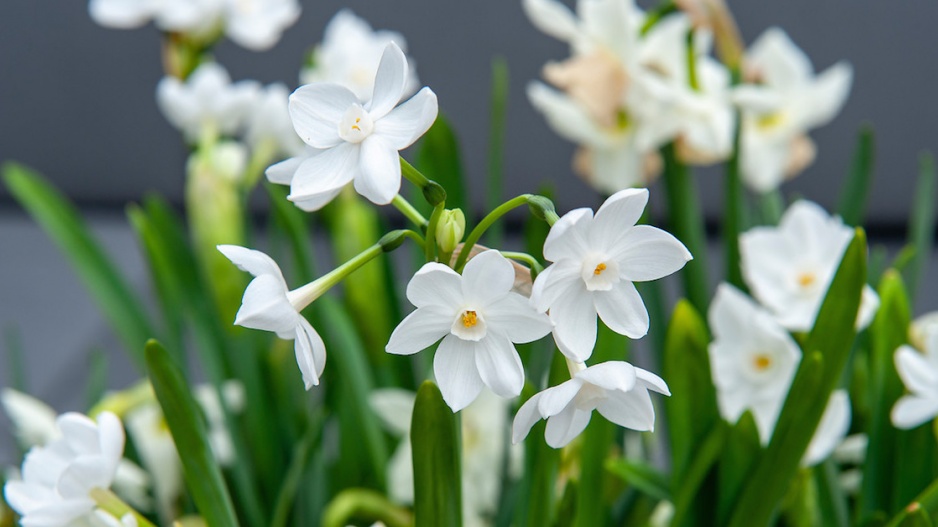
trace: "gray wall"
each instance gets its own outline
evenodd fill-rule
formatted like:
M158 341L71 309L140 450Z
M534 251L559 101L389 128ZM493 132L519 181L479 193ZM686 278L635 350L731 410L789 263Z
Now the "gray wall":
M154 87L160 77L158 33L152 27L131 32L98 27L87 17L85 0L55 1L7 0L0 2L0 159L17 159L38 168L79 202L117 207L151 189L180 199L184 153L177 134L164 120L154 104ZM252 53L226 42L217 54L235 77L295 83L297 69L305 50L321 38L322 28L335 11L347 5L376 26L405 33L422 82L432 87L460 132L471 175L480 179L484 173L487 138L487 102L490 58L500 53L508 59L512 75L507 154L508 194L534 190L541 179L562 186L561 210L590 203L595 199L587 187L569 174L572 146L554 135L527 102L522 91L527 80L537 77L544 61L565 57L565 46L536 31L524 17L518 1L494 0L330 1L305 2L302 17L272 52ZM813 167L785 189L832 205L849 161L856 129L864 120L875 124L879 142L878 177L871 206L875 218L889 222L901 221L907 213L919 150L937 147L938 107L932 103L938 72L933 33L938 3L921 1L887 2L880 0L788 0L784 2L731 2L748 43L773 23L786 29L821 69L845 58L855 64L855 88L843 113L833 124L814 133L820 156ZM719 207L719 178L708 172L699 180L710 212ZM10 204L8 193L0 188L0 203Z

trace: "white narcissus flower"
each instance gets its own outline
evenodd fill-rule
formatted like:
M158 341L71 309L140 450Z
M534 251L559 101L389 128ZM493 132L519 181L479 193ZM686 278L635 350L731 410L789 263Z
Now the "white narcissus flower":
M844 440L849 430L851 419L851 412L849 396L846 390L839 389L832 392L829 401L801 462L802 466L808 467L816 465L831 456L835 450Z
M96 506L91 494L94 489L108 489L113 481L123 454L124 442L124 432L119 419L112 413L102 412L96 422L81 414L69 413L61 415L56 422L62 437L42 447L34 447L26 455L22 468L22 481L8 481L4 488L4 495L8 504L20 515L23 526L65 527L92 514Z
M755 298L775 315L780 324L789 330L802 332L811 330L821 305L846 249L854 235L854 230L843 224L839 217L829 215L817 204L802 200L791 205L786 211L777 227L756 227L742 234L739 241L742 272L745 280ZM878 295L867 284L863 290L856 325L859 330L869 325L879 305Z
M938 329L931 328L925 335L924 349L918 351L905 344L896 350L894 357L897 373L910 393L902 396L894 405L891 412L891 419L894 426L901 429L910 429L932 420L938 415Z
M298 167L291 182L290 200L310 202L324 196L334 196L337 191L352 181L357 192L376 204L389 204L400 188L401 174L399 151L411 145L430 127L436 118L438 110L436 95L426 86L408 101L398 106L405 89L408 75L407 61L401 49L393 42L386 47L377 71L373 96L365 105L347 87L331 83L318 83L300 87L290 97L290 114L296 131L304 142L323 151L309 158Z
M26 394L10 388L4 388L0 393L0 401L14 428L14 432L21 446L28 448L37 445L45 445L59 436L59 432L55 424L56 414L54 410L42 401Z
M708 317L714 339L708 347L712 375L717 394L717 401L721 416L730 423L735 423L747 409L751 411L763 445L768 444L778 416L801 358L801 350L784 328L780 326L773 316L729 284L721 284L710 306Z
M148 23L157 12L160 5L160 0L91 0L89 4L89 14L96 23L103 26L118 29L130 29L140 27Z
M301 84L309 84L320 82L327 82L342 85L352 91L361 102L367 101L373 94L376 72L383 53L388 44L394 42L406 53L407 47L404 37L398 32L384 30L374 31L366 21L356 15L349 9L343 9L334 15L325 28L323 40L313 51L312 64L301 72ZM412 61L408 61L409 67L405 81L404 96L412 94L420 87Z
M286 86L280 83L276 83L267 86L261 90L247 116L245 138L246 142L256 149L261 148L266 144L272 144L275 151L274 155L283 156L294 156L299 154L303 151L304 145L294 130L288 108L288 102L289 92Z
M325 345L317 332L299 312L323 293L316 281L292 291L288 289L278 265L268 256L262 252L232 245L219 245L218 250L242 270L250 273L255 277L246 289L234 324L253 329L272 331L284 340L295 340L295 355L306 389L318 384L325 365L326 357Z
M162 78L157 87L157 103L167 120L184 134L188 141L195 143L206 133L232 136L241 129L258 94L259 86L255 81L241 81L233 84L226 70L220 64L208 62L199 66L192 74L185 83L174 77L169 76Z
M742 112L740 147L740 168L743 181L754 191L765 192L778 188L785 178L796 175L812 162L814 155L814 145L806 135L809 130L826 124L840 111L849 93L852 80L852 67L842 61L816 76L809 59L780 28L770 28L752 45L744 60L746 72L756 83L735 87L733 98Z
M591 419L592 411L597 410L603 417L620 426L639 431L650 431L654 430L655 414L649 390L670 396L668 386L661 378L654 374L623 361L610 361L587 367L581 363L576 365L579 371L571 371L572 379L534 395L518 410L512 428L512 442L517 443L526 437L535 423L541 419L547 419L545 438L548 445L554 448L560 448L568 444L585 429Z
M564 215L552 226L544 246L544 258L553 263L536 277L530 301L541 312L547 311L554 326L554 337L561 351L573 361L582 362L590 357L597 335L596 315L612 330L636 340L647 333L649 325L648 313L633 282L655 280L671 274L682 268L692 258L685 246L667 232L647 225L636 225L648 201L648 191L644 189L627 189L616 193L604 202L594 216L590 208L577 209Z
M388 353L402 355L415 354L442 339L434 358L434 373L445 401L455 411L460 411L477 398L484 384L501 397L514 397L520 393L524 383L524 369L513 343L531 342L549 334L551 326L549 319L531 308L527 299L511 291L516 276L512 264L497 251L486 251L469 260L461 276L443 263L426 263L413 277L407 287L407 298L417 309L409 315L395 328L386 347Z
M283 32L298 19L301 9L298 0L226 0L223 13L225 32L228 37L236 43L248 49L256 51L263 51L272 48L279 40Z

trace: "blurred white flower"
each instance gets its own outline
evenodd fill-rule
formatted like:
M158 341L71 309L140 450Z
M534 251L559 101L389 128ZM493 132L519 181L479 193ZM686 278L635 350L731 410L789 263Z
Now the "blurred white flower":
M248 152L246 147L239 142L227 140L213 142L208 148L201 148L191 153L187 163L187 173L191 179L198 181L213 181L222 180L232 182L239 182L244 178L248 163Z
M59 437L59 431L55 424L56 412L45 403L29 395L10 388L4 388L0 393L0 401L13 426L13 429L21 447L27 448L39 445L44 445Z
M708 317L714 339L708 347L713 381L717 391L717 401L722 418L734 424L747 409L751 411L763 445L768 444L778 416L801 357L801 350L785 329L780 326L773 316L729 284L720 284L710 307Z
M220 245L217 249L240 269L250 273L255 277L246 288L242 301L242 305L237 314L235 324L248 328L271 331L286 340L295 340L295 356L307 390L318 383L326 362L325 345L317 332L299 312L324 292L319 283L313 282L290 292L277 264L268 256L262 252L232 245Z
M394 330L386 347L388 353L406 355L417 353L442 339L434 358L434 372L444 399L454 411L460 411L477 398L484 384L501 397L514 397L520 393L524 383L524 369L513 343L533 342L549 333L551 326L549 319L532 308L527 299L511 291L515 276L512 264L497 251L486 251L469 260L461 276L443 263L426 263L413 277L407 287L407 298L417 309L405 318Z
M837 447L842 444L850 427L851 417L851 412L849 396L846 390L839 389L833 391L820 421L801 461L801 465L807 467L813 466L823 461L832 455Z
M910 393L902 396L894 405L891 412L892 423L899 429L910 429L932 420L938 415L938 330L932 328L926 335L924 348L920 352L907 345L903 345L896 350L894 358L897 373Z
M91 0L89 4L89 14L94 21L103 26L118 29L130 29L142 26L150 22L157 12L162 0Z
M225 33L234 42L248 49L256 51L263 51L272 48L279 40L283 32L297 21L301 10L298 0L225 0L223 14Z
M184 134L188 142L195 143L205 134L215 135L219 134L231 136L240 131L258 94L259 86L255 81L241 81L233 84L227 72L219 63L207 62L199 66L185 82L170 76L164 77L157 86L157 103L167 120Z
M482 527L491 523L486 520L497 512L502 471L506 454L512 457L524 455L522 449L514 447L508 452L506 439L508 434L507 420L508 400L498 397L488 390L483 390L475 401L465 408L461 415L462 435L462 472L463 524L469 527ZM410 439L410 427L414 404L415 394L406 390L389 388L376 390L370 396L370 405L389 431L402 440L388 464L388 488L391 499L398 503L408 505L414 501L412 456L412 447Z
M938 331L938 311L932 311L919 316L914 319L909 327L908 336L909 343L915 348L919 350L926 350L927 346L927 341L929 333L933 331Z
M684 245L667 232L647 225L635 225L642 214L648 199L647 189L627 189L616 193L604 202L594 217L592 210L585 208L574 210L566 214L553 225L546 240L543 253L546 260L554 262L536 277L530 302L541 312L548 311L554 326L554 337L561 351L576 362L582 362L590 357L597 335L596 315L612 330L636 340L647 333L649 322L647 310L633 282L655 280L673 273L682 268L692 257Z
M55 421L62 437L44 446L33 447L26 455L22 468L22 481L8 481L4 488L4 493L7 503L21 515L23 526L65 527L77 520L88 517L95 509L95 502L91 496L93 489L108 489L113 482L124 449L124 432L119 419L112 413L102 412L96 422L83 415L75 413L64 414Z
M263 144L272 144L277 156L294 156L299 154L303 151L304 145L294 130L288 107L289 92L286 86L280 83L276 83L264 87L258 94L247 116L245 138L246 142L256 149L263 148Z
M290 200L310 202L325 196L334 196L337 191L352 181L357 192L376 204L389 204L401 186L401 170L398 152L415 142L434 122L438 111L436 95L428 88L424 88L408 101L398 106L404 92L408 69L406 59L400 48L392 42L386 48L378 67L372 99L363 105L349 89L334 83L318 83L300 87L290 97L289 110L296 131L306 144L324 151L305 160L297 169L291 182Z
M622 361L610 361L587 367L583 363L577 364L578 371L571 371L572 379L534 395L518 410L512 428L512 441L516 444L526 437L535 423L541 419L547 419L545 437L547 444L554 448L564 447L583 431L589 423L593 410L597 410L604 417L617 425L639 431L652 431L654 427L655 413L649 390L670 396L666 383L657 375Z
M756 227L742 234L739 241L742 273L755 298L775 315L780 324L791 331L809 331L813 327L815 319L843 255L853 236L853 229L843 224L839 217L829 215L815 203L802 200L791 205L786 211L777 227ZM863 290L856 326L859 330L869 325L879 305L878 295L867 284Z
M742 111L740 165L742 180L754 191L765 192L777 189L784 179L798 174L814 160L814 145L806 135L809 130L826 124L840 111L849 93L852 80L852 68L847 62L840 62L816 76L809 59L780 28L769 28L751 47L744 59L746 76L755 83L735 87L733 98Z
M96 518L108 527L138 527L138 522L135 516L130 513L125 514L119 519L99 509L95 511Z
M376 72L383 53L389 43L394 42L406 53L407 47L404 37L400 33L384 30L374 31L366 21L356 15L349 9L343 9L334 15L325 28L323 41L313 51L312 64L301 71L301 84L324 82L339 84L349 89L363 103L371 97L374 90ZM409 96L418 89L419 84L412 60L408 59L409 66L404 85L403 96Z

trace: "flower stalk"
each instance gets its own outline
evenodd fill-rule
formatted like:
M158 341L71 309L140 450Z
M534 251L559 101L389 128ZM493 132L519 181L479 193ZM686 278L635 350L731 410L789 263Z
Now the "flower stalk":
M110 490L101 488L95 488L90 491L90 496L95 502L100 509L119 520L129 514L135 518L139 527L156 527L155 525L126 503Z

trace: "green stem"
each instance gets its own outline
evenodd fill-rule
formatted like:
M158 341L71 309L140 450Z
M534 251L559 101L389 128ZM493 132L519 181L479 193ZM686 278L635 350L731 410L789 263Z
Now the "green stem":
M490 226L507 213L512 210L523 205L528 204L533 195L529 194L523 194L512 199L504 203L493 210L481 220L479 224L471 231L464 244L455 263L454 268L457 272L461 272L467 261L474 246Z
M307 469L313 448L318 440L322 427L322 419L321 414L316 416L303 437L295 446L289 469L277 497L273 517L270 523L271 527L283 527L287 525L292 507L295 501L296 494L303 475Z
M687 166L679 161L673 144L669 144L662 149L665 165L664 179L666 190L669 216L674 233L687 247L695 259L687 263L682 272L682 277L686 296L699 313L707 313L709 294L707 266L707 249L703 218L692 175Z
M433 208L427 229L427 233L425 245L425 257L427 262L431 262L436 261L436 229L441 215L445 208L445 201L441 201ZM449 263L447 261L443 263Z
M427 227L428 221L415 207L402 196L399 194L392 199L392 205L396 208L418 228L423 229Z
M500 251L504 257L522 262L528 264L532 272L532 275L536 275L543 271L543 267L537 259L529 254L522 252Z
M130 513L137 521L138 527L154 527L156 526L123 501L115 494L109 490L96 487L91 490L90 497L94 500L98 507L118 520Z
M309 305L327 291L340 282L350 274L384 252L395 249L401 238L405 235L403 231L393 231L377 243L371 246L338 267L314 281L288 293L288 297L295 308L300 311ZM396 243L395 247L388 249L387 245ZM390 236L394 241L383 241Z
M918 509L923 508L931 514L938 510L938 480L936 480L931 484L908 505L893 518L885 527L898 527L907 516Z
M383 495L373 490L365 489L348 489L338 494L329 504L325 510L322 523L323 527L345 527L354 518L364 519L368 521L381 521L388 527L413 527L413 515L407 510L392 503Z
M737 111L736 118L736 130L734 140L733 154L726 165L725 194L725 211L723 229L723 235L725 246L725 252L726 274L728 282L742 291L748 291L743 281L740 264L739 236L741 231L746 228L745 203L743 197L743 190L740 175L740 130L741 122ZM734 71L733 77L737 79L738 73Z
M424 197L432 207L446 200L446 192L439 184L429 179L402 157L401 156L400 161L402 176L420 189Z

